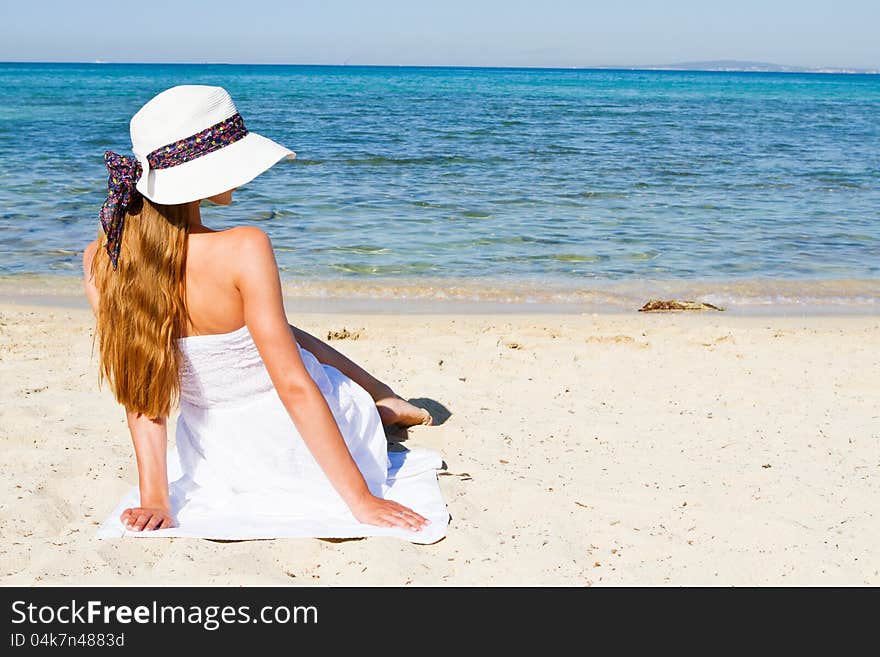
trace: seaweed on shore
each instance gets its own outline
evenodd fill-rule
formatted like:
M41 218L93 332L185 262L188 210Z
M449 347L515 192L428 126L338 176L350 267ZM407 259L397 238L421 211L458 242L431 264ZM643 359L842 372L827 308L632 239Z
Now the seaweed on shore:
M362 330L355 330L351 331L344 327L340 330L334 331L332 330L328 331L326 339L329 341L332 340L345 340L343 339L358 340L362 335Z
M640 312L657 312L668 311L691 310L708 310L723 311L724 309L708 303L703 302L670 300L655 300L651 299L637 310Z

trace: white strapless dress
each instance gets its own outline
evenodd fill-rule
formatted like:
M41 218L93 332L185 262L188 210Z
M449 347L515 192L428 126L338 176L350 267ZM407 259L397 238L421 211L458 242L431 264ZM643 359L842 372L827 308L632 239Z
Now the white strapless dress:
M180 408L176 429L176 450L169 451L169 475L171 503L178 527L163 530L136 532L126 530L118 518L124 509L139 504L137 486L130 490L98 530L98 537L131 536L145 537L182 536L222 539L240 539L302 536L345 538L388 534L423 544L443 538L449 518L435 474L443 462L437 451L420 449L389 453L379 414L369 393L337 369L321 363L307 349L299 348L304 364L326 400L353 457L373 495L396 500L430 519L431 524L420 532L362 524L357 521L309 451L277 393L247 326L229 333L183 337L177 340L183 355Z

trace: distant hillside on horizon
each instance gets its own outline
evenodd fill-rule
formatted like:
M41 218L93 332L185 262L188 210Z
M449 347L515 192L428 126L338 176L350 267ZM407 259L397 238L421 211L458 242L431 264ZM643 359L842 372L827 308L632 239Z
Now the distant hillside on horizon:
M806 67L782 65L772 63L734 60L714 60L710 61L687 62L664 65L652 65L640 67L649 70L681 70L704 71L755 72L783 72L806 73L880 73L880 69L845 68L833 67Z

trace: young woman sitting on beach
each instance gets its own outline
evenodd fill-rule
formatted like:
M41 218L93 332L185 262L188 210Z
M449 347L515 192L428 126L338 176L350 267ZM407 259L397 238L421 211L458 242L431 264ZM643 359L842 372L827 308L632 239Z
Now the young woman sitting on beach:
M241 226L217 232L201 224L200 201L229 205L235 190L293 152L246 129L229 95L220 87L190 85L171 88L154 97L130 120L134 158L104 153L110 175L108 198L101 210L102 232L82 253L86 292L97 319L101 380L108 379L118 402L125 406L138 466L140 501L122 513L122 524L133 532L175 527L174 507L184 506L189 513L230 508L241 514L253 513L316 519L347 509L359 523L421 531L430 521L403 504L382 497L389 465L384 425L432 424L431 414L399 397L390 387L317 338L287 323L278 269L269 237L257 226ZM170 494L167 473L167 419L174 404L181 406L176 439L183 476Z

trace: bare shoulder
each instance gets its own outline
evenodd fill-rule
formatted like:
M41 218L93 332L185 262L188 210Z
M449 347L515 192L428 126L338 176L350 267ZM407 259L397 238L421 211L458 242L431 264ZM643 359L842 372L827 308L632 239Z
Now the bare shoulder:
M239 226L223 231L222 232L228 241L233 243L238 246L243 246L257 249L271 247L271 241L267 233L262 229L256 226Z
M188 270L200 271L214 281L229 281L236 285L245 272L245 266L256 258L265 259L265 253L271 251L270 241L264 230L255 226L239 226L221 230L193 233L189 235L188 248Z
M230 255L240 268L251 263L257 265L265 265L267 260L271 260L274 267L275 263L273 247L269 235L262 229L256 226L239 226L223 232L228 234L226 238L228 242L227 247L231 251Z
M222 232L227 234L224 238L227 242L223 250L229 255L227 260L230 264L236 286L244 293L244 288L267 285L267 279L273 279L279 276L271 239L264 230L256 226L240 226Z

